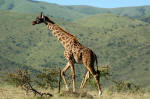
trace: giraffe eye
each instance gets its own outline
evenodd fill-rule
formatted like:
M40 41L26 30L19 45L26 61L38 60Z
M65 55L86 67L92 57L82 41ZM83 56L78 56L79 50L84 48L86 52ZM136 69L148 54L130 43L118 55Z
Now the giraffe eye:
M35 21L38 23L39 23L39 20Z
M41 23L42 21L42 19L37 19L37 23Z

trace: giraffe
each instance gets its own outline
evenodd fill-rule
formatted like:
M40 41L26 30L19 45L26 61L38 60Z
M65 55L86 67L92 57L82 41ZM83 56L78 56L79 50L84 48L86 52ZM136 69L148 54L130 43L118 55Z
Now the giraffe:
M67 61L68 61L66 65L62 70L61 72L61 76L63 80L65 85L66 85L67 90L69 89L68 86L67 82L65 78L65 73L70 67L72 74L73 88L73 92L75 92L75 71L74 64L84 64L84 67L85 65L87 71L85 76L81 84L80 88L84 88L85 85L89 77L90 73L92 74L95 79L99 92L99 95L103 94L102 93L99 81L100 76L100 72L99 71L94 69L94 64L96 60L96 64L98 64L96 54L90 49L81 44L75 36L67 32L59 26L49 18L46 16L44 16L42 12L41 12L40 16L36 17L36 18L32 23L32 25L40 24L41 23L45 23L48 28L52 33L60 42L64 47L65 48L64 55Z

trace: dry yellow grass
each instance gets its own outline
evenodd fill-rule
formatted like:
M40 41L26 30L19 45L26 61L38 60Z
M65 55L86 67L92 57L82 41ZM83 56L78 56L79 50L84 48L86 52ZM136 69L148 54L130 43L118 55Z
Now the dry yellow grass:
M98 95L97 97L97 92L95 91L87 91L87 94L86 92L85 96L83 96L84 94L84 93L81 95L81 93L80 96L76 96L79 94L74 95L69 93L68 94L66 93L67 95L60 96L57 92L57 90L53 90L49 93L52 93L54 96L50 98L51 97L46 97L34 96L34 94L30 93L27 95L26 95L25 91L20 88L15 88L11 86L0 86L0 99L81 99L81 97L82 96L82 99L99 99ZM106 91L104 91L102 97L101 95L101 99L150 99L150 93L140 94L135 94L115 93L111 94Z

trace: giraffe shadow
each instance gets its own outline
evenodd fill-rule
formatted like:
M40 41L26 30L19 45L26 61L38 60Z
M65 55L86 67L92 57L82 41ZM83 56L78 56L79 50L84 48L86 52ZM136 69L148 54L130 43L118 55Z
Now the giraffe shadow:
M94 97L86 92L82 91L83 92L77 91L79 92L74 92L70 90L68 91L62 91L59 96L62 97L69 97L77 99L81 99L79 98L84 99L94 99Z

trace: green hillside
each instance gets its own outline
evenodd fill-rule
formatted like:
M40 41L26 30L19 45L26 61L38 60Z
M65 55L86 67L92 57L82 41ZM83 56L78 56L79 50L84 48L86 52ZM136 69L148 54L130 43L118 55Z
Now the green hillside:
M142 21L150 23L150 15L146 15L138 18L136 18Z
M138 20L127 18L129 17L124 17L107 14L102 14L104 15L96 15L81 19L75 22L78 23L87 27L93 28L97 27L100 31L91 32L90 34L90 38L94 38L94 40L92 40L91 45L95 45L96 50L99 55L99 60L103 63L110 64L113 71L114 77L114 78L121 79L129 80L137 83L140 84L144 81L142 85L145 86L149 86L149 76L150 54L149 55L150 47L150 38L149 40L150 34L150 25L147 23Z
M23 13L37 14L41 12L42 11L47 15L52 16L56 18L65 20L70 21L85 17L91 15L106 13L109 13L121 16L126 16L134 18L138 18L147 15L149 15L150 11L150 6L145 6L133 7L115 8L99 8L88 6L83 5L79 6L64 6L56 4L43 2L36 1L30 0L0 0L0 9L3 10L7 10L15 12L25 14Z
M7 10L15 12L22 13L22 14L24 13L37 14L41 12L42 10L45 14L61 19L70 20L77 19L84 16L84 14L80 13L79 13L76 11L73 12L64 6L59 5L55 4L48 3L35 1L29 0L0 0L0 9L3 10Z
M150 44L150 24L137 20L119 16L108 14L103 14L97 15L87 17L73 22L69 22L59 19L51 18L66 30L76 36L82 44L83 44L94 50L98 57L99 64L109 64L113 73L113 78L116 79L127 80L143 86L146 88L150 87L149 82L150 84L149 74L150 66ZM11 69L12 71L17 63L18 68L22 68L18 65L25 66L36 71L43 69L41 68L59 67L64 68L66 61L63 55L64 48L62 46L52 34L48 31L47 27L43 24L38 25L34 26L30 25L37 15L32 14L25 14L17 13L9 11L0 11L0 49L1 47L0 53L0 57L2 61L0 61L1 72L7 71ZM79 79L83 74L84 66L77 66L76 69L80 71L77 74Z
M150 6L140 6L138 7L124 7L120 8L110 9L111 11L111 13L118 15L124 16L128 16L133 18L137 18L142 16L149 15L150 13Z
M110 10L111 9L103 8L99 8L90 6L82 5L74 5L72 6L66 6L66 7L74 12L75 11L88 15L91 15L105 13L111 13Z
M136 26L141 24L141 25L145 24L145 25L147 24L143 22L138 20L132 19L128 17L124 16L118 16L111 14L98 14L100 15L95 15L83 18L80 19L76 21L76 22L88 27L95 27L109 29L116 29L122 27L128 27L132 25L132 26ZM85 22L86 20L86 24Z
M49 41L49 39L53 42L54 38L50 39L48 33L47 28L43 26L38 26L34 27L31 25L32 21L35 17L27 15L14 13L5 11L7 12L0 12L1 16L0 15L1 19L0 23L1 33L0 35L1 39L0 38L1 46L1 50L2 56L12 61L16 61L18 63L25 64L29 64L31 60L30 61L30 57L33 61L35 57L39 56L39 58L39 59L40 60L35 60L42 64L41 60L42 61L43 61L41 56L40 58L39 54L37 53L41 53L42 55L44 55L43 51L41 52L42 49L44 50L44 46L48 45L50 43L50 44L48 47L50 52L51 45L53 45L54 44ZM38 64L36 62L32 62L36 65L32 65L35 66ZM42 56L44 57L48 57L48 56ZM55 44L58 42L54 42ZM37 28L42 27L39 29ZM45 54L45 55L49 55L47 54ZM42 35L43 33L43 37ZM39 49L40 47L41 49ZM34 56L35 54L36 56ZM5 21L6 20L8 21ZM45 43L46 42L48 43Z
M50 68L51 67L59 67L63 68L64 67L66 63L63 54L64 49L62 46L52 34L48 31L47 27L43 24L35 26L31 25L32 21L35 19L36 15L25 14L21 14L8 11L0 11L0 31L1 29L0 36L0 49L1 47L0 53L0 57L3 59L0 61L0 65L1 73L3 72L14 71L19 68L22 68L22 66L29 66L26 68L30 68L35 71L41 70L46 67ZM68 28L74 29L72 28L76 26L76 30L78 31L78 27L81 27L76 24L59 20L53 19L57 23L68 30L70 29ZM17 64L17 68L14 68L16 64ZM6 62L3 62L4 59L6 59Z
M126 16L134 18L138 18L142 16L149 15L150 15L150 6L146 6L130 7L114 8L99 8L88 6L68 6L68 7L70 10L75 11L88 15L101 14L106 13L110 14L109 13L121 16Z

